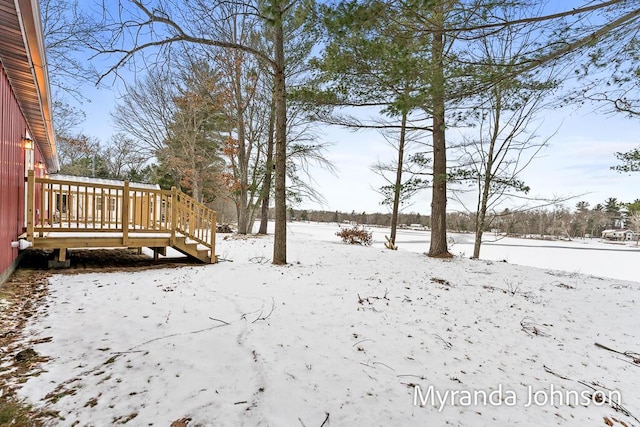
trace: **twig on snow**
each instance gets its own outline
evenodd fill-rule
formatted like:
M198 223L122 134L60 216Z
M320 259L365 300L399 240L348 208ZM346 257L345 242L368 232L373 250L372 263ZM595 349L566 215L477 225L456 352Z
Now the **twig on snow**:
M394 369L388 365L382 362L376 362L378 361L372 363L375 364L373 365L378 364L382 365L395 372L395 369Z
M522 330L526 332L529 336L540 336L544 337L549 336L549 333L543 328L536 324L533 318L529 317L524 317L520 323Z
M358 294L357 293L358 299L358 303L360 304L364 304L362 303L366 302L371 305L372 303L371 299L378 300L384 300L382 299L389 301L388 294L388 290L384 290L386 291L382 297L378 296L370 296L363 298Z
M211 319L211 320L220 322L226 325L230 325L231 324L223 320L211 317L208 318Z
M543 365L543 367L546 372L558 377L565 380L573 381L575 381L570 378L563 376L555 372L545 365Z
M326 412L326 417L320 426L320 427L324 427L325 425L329 420L330 413Z
M601 399L615 410L621 413L634 419L635 421L640 422L640 420L635 416L620 403L613 400L600 390L592 385L584 381L576 381L579 383L586 387L587 387L596 392ZM596 399L595 398L596 394L592 394L592 398Z
M110 352L110 354L119 355L117 356L121 355L135 353L144 353L149 351L147 350L130 350L128 351L120 351Z
M421 380L425 380L428 379L424 376L417 375L411 374L399 374L401 375L397 375L397 377L412 377L417 378Z
M611 399L604 393L593 385L581 380L575 380L557 373L555 372L545 365L542 366L546 372L565 380L576 382L596 392L598 397L605 403L615 410L639 422L640 420L624 407L623 408L622 404ZM591 396L592 399L596 399L596 395L594 392ZM603 388L607 387L599 386Z
M262 316L263 312L263 310L261 310L259 315L258 316L252 323L255 323L260 320L265 320L269 318L273 312L275 308L275 302L273 298L272 299L272 304L271 309L267 315L266 316Z
M636 367L640 368L640 362L637 360L630 361L622 358L617 358L617 359L629 364Z
M255 313L259 311L260 310L255 310L250 312L244 313L242 314L240 318L242 320L247 320L247 315ZM262 311L260 311L260 314L262 314Z
M623 355L632 359L633 359L633 363L638 364L640 364L640 353L638 353L630 351L626 351L622 352L611 348L597 342L596 341L595 345L600 348L619 354Z
M441 335L435 334L434 333L434 337L435 337L442 341L445 345L447 349L451 349L453 347L452 343L447 341L440 336Z
M220 327L227 326L225 325L216 325L211 327L187 332L170 334L165 336L163 336L148 340L142 343L136 345L128 349L126 352L130 352L135 349L142 346L153 342L171 338L178 336L191 335L209 331Z

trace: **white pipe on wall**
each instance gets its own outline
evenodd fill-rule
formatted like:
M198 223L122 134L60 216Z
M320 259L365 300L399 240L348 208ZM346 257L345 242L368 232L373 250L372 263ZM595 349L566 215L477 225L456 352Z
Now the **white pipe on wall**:
M32 246L32 242L30 242L24 239L20 239L19 241L15 241L11 242L11 247L14 248L19 248L20 250L24 250Z

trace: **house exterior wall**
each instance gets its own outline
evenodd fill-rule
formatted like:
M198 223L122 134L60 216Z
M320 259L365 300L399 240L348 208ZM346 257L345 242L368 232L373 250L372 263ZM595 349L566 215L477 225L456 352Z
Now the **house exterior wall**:
M18 236L24 232L25 208L25 151L22 140L28 129L27 124L19 107L1 62L0 63L0 284L12 273L19 253L18 249L11 247L11 242L17 240ZM34 158L35 164L42 160L42 155L34 143Z

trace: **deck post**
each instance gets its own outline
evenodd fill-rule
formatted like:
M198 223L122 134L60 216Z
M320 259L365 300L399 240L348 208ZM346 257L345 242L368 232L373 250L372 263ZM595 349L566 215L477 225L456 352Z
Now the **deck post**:
M195 236L196 234L196 222L195 211L196 207L194 202L193 200L188 203L189 209L189 218L188 223L189 225L187 235L188 237Z
M177 188L174 186L172 186L171 191L171 218L170 216L171 224L171 240L170 240L172 247L175 243L176 234L177 220Z
M215 254L216 232L216 230L217 216L215 211L212 211L211 220L211 236L210 240L211 246L211 252L210 263L213 263L212 264L217 262L217 258Z
M128 245L129 241L128 235L129 231L129 207L130 203L129 192L129 180L124 180L123 198L121 206L122 208L121 220L122 222L123 240L123 245Z
M27 241L33 242L34 234L34 215L35 181L35 175L34 170L28 170L27 187L27 210L25 213L27 217L26 219L27 229Z

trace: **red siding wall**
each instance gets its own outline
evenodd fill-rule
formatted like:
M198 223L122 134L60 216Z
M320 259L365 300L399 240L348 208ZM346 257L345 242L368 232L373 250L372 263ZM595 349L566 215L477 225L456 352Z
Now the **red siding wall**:
M10 244L24 231L24 190L25 186L24 171L24 150L22 146L22 140L27 129L27 124L20 110L3 68L0 61L0 283L18 255L18 250L11 248ZM42 158L36 147L34 155L36 164Z

